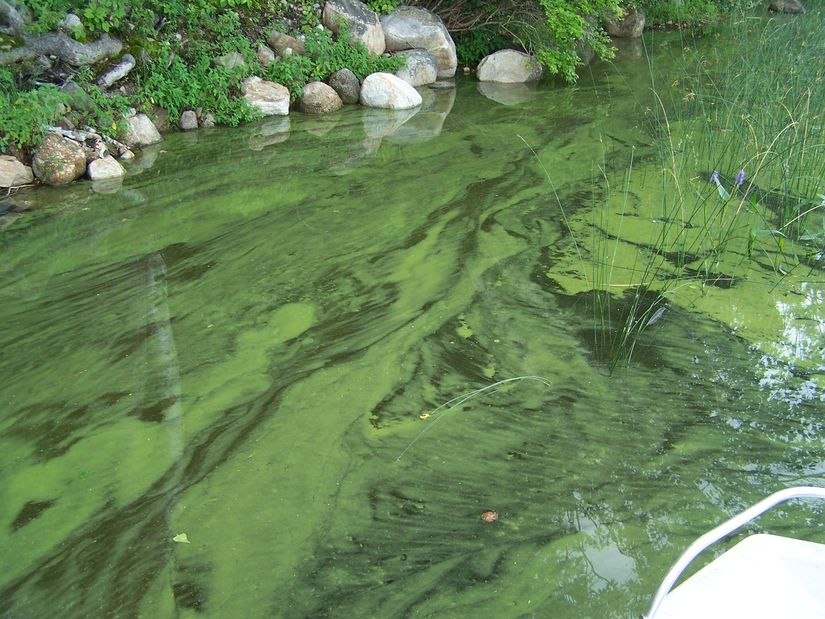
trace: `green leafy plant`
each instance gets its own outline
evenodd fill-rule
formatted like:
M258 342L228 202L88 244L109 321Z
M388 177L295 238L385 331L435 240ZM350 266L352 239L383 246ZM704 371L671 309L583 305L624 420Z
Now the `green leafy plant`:
M82 11L82 15L84 23L89 31L94 32L108 32L111 30L116 30L121 24L126 14L126 0L91 0L88 4Z
M104 134L115 138L123 134L126 124L124 119L131 104L130 98L116 93L108 94L95 84L85 83L83 89L89 103L88 109L73 109L71 115L77 126L89 126Z
M305 84L311 81L313 73L313 62L309 57L301 55L296 54L282 59L277 59L268 65L264 71L265 78L283 85L289 89L292 97L297 98L300 94L302 89Z
M537 32L537 42L532 46L538 59L553 74L558 74L571 83L577 79L575 68L581 63L576 48L583 44L591 47L600 58L612 58L612 49L609 38L600 28L591 24L587 18L591 16L601 16L621 11L618 0L538 0L546 16L544 27L550 41L545 40L542 30Z
M379 15L390 13L402 4L401 0L367 0L366 4Z
M581 63L578 53L579 47L588 46L601 58L612 57L612 48L607 36L598 25L600 18L621 12L621 0L507 0L500 2L485 0L418 0L415 4L432 10L441 17L449 31L464 41L462 55L465 60L475 62L481 52L495 51L485 42L507 43L507 46L519 46L537 56L551 74L558 75L570 82L577 80L576 69ZM474 35L477 30L484 35Z
M477 64L482 58L494 52L507 47L509 41L501 32L494 28L484 26L475 29L457 33L454 37L458 62L462 65L468 66Z
M18 90L14 75L6 68L0 66L0 151L5 151L11 144L20 149L38 144L44 136L46 126L54 123L64 111L65 95L52 85L43 85L30 90Z
M138 73L138 83L142 92L142 103L146 106L155 104L169 110L170 121L174 126L183 110L201 107L204 111L212 113L218 123L234 126L257 117L258 113L240 95L240 82L249 74L249 68L244 66L229 68L213 66L209 55L202 51L187 59L175 54L167 44L156 59L145 64Z
M305 55L296 54L270 63L263 72L266 78L286 86L294 97L298 96L306 82L325 79L338 70L348 67L360 79L371 73L380 71L391 72L398 70L406 60L401 55L390 57L372 55L361 41L352 41L345 31L340 32L338 38L334 40L328 31L314 29L305 35Z

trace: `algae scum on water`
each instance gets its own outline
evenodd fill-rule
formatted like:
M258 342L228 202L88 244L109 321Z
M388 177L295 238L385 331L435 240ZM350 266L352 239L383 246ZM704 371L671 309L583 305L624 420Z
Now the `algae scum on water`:
M672 215L673 187L663 182L661 149L644 108L651 81L646 58L627 53L612 64L593 66L573 89L546 84L493 100L464 79L455 92L435 92L439 126L349 108L328 122L293 120L290 130L264 123L243 129L170 136L114 194L95 194L85 185L35 194L43 208L11 223L3 232L2 415L0 419L1 617L132 617L503 616L626 617L642 613L666 569L692 539L736 511L782 486L819 483L823 472L823 269L801 234L759 239L747 256L747 235L734 225L723 249L707 238L687 251L698 231ZM691 175L678 204L729 219L739 203L723 204L699 172L716 163L709 156L690 167L686 154L669 178ZM634 336L629 363L611 364L613 346L628 318L654 307ZM822 515L803 505L763 526L822 539L804 523ZM646 38L656 74L672 72L678 36ZM765 205L744 205L748 226L762 225ZM749 179L773 187L748 164ZM746 166L730 156L723 173Z

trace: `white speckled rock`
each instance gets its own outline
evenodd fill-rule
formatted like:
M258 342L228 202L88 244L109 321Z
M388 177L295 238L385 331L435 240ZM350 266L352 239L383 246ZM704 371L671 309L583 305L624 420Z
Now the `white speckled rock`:
M34 151L32 161L32 168L35 176L44 183L52 185L61 185L69 183L85 173L86 169L86 155L83 148L73 141L54 134L47 134L42 142Z
M197 115L194 111L190 110L186 110L181 113L179 121L179 125L180 129L185 131L197 129L198 127L198 122Z
M395 75L379 72L367 76L362 83L360 95L361 104L368 107L391 109L409 109L422 105L422 96L409 84Z
M125 170L121 164L111 156L107 156L93 161L88 165L87 173L90 179L95 180L106 180L120 178L125 175Z
M126 145L132 148L145 146L159 142L162 138L155 125L147 115L143 114L136 114L136 115L126 119L126 133L123 140Z
M263 80L259 77L255 76L251 76L242 83L242 91L248 103L262 112L265 116L280 115L288 115L289 111L290 96L287 88L274 82Z
M535 57L516 50L506 49L494 53L485 57L478 65L477 74L479 81L486 82L521 83L539 80L542 74L542 67Z

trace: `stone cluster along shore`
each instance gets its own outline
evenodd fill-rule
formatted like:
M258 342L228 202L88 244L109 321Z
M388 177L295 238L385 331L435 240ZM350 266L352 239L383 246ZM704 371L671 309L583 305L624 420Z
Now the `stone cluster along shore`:
M325 81L307 83L293 106L286 86L252 75L241 84L244 99L264 116L286 116L293 107L305 114L324 114L336 111L347 104L360 104L367 107L411 111L422 105L422 96L416 88L453 78L457 69L456 49L452 38L440 18L431 12L417 7L402 6L381 18L360 0L331 0L323 5L321 27L337 35L342 27L376 55L402 53L406 62L396 73L373 73L360 81L350 69L339 70ZM112 180L126 175L124 163L133 158L135 150L160 141L162 137L157 125L149 115L132 111L125 120L125 132L120 141L113 140L86 126L81 130L64 125L47 128L47 136L33 151L30 166L10 155L0 155L0 187L13 188L36 183L62 185L83 177L95 180ZM45 45L68 62L76 65L113 58L117 59L97 80L102 87L118 86L136 64L130 54L117 58L123 48L120 42L107 35L90 43L80 43L62 32L27 38L28 47L0 54L14 53L18 59ZM484 59L478 69L478 80L496 82L525 82L540 79L542 66L531 56L515 50L502 50ZM257 49L259 61L264 66L278 58L305 53L303 40L272 29L265 44ZM183 130L214 126L214 118L197 110L184 110L177 125ZM227 67L244 61L240 54L228 54L214 61ZM66 25L71 26L73 16L68 16ZM152 115L156 122L163 113Z
M292 106L306 114L324 114L336 111L346 104L398 110L414 110L422 105L422 96L416 88L448 80L455 75L458 65L454 42L443 22L433 13L422 8L401 6L381 18L360 0L330 0L324 4L320 28L325 28L337 35L342 27L373 54L403 54L406 64L393 74L375 72L360 81L350 69L343 69L331 75L326 82L315 81L305 85L298 100L292 105L289 90L283 85L253 75L241 84L244 99L264 116L287 116ZM111 139L88 127L79 130L65 121L56 127L48 127L45 139L32 152L31 166L11 155L0 155L0 186L8 190L37 183L63 185L82 177L94 180L120 179L127 172L123 165L134 157L134 150L160 141L165 111L157 109L152 116L132 110L125 119L125 131L121 141ZM36 36L25 35L23 19L13 11L0 10L0 27L21 37L25 44L19 48L0 52L0 64L51 54L70 65L80 66L117 58L96 80L104 88L118 87L137 63L130 54L120 55L124 46L109 34L87 43L76 41L69 35L79 22L74 15L67 16L60 32ZM485 57L477 66L477 79L483 83L521 83L539 80L543 68L534 56L507 48ZM265 66L276 59L305 53L303 40L276 30L269 30L266 45L259 46L257 53L260 63ZM605 27L613 37L641 37L646 18L640 11L630 10L622 19L606 21ZM200 110L183 110L177 124L184 131L216 125L213 116ZM244 62L243 56L236 52L214 59L215 64L230 67ZM775 9L794 13L797 0L772 0ZM70 81L62 88L82 101L84 94L77 85ZM0 9L9 9L8 1L0 0Z

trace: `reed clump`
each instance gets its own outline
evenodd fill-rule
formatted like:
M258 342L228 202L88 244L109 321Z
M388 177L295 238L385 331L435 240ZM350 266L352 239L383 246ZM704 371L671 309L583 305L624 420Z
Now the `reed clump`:
M660 172L634 171L633 156L622 180L612 180L604 167L596 182L609 196L602 206L594 208L590 223L570 222L580 262L589 263L593 271L581 273L594 295L594 329L603 348L596 357L609 360L610 369L629 363L641 334L662 319L671 302L685 307L712 288L730 288L759 270L778 286L793 270L821 271L825 265L825 64L821 63L825 45L820 29L822 10L813 10L802 18L742 17L726 24L715 36L719 43L684 40L677 81L670 72L667 83L651 73L653 99L646 112L646 125L656 144Z

